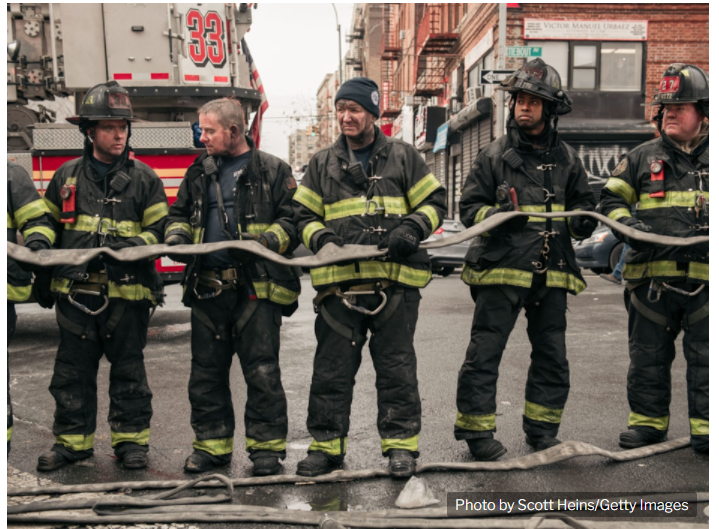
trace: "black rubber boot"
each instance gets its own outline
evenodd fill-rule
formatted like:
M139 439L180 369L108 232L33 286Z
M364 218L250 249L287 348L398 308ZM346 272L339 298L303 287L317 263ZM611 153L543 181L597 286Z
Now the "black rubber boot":
M389 456L390 460L389 467L391 477L397 479L405 479L410 477L414 474L416 467L416 461L414 456L409 450L395 449L389 450Z
M126 469L142 469L147 467L147 452L143 450L129 450L124 453L121 458L122 462L122 466Z
M526 435L525 439L527 443L538 451L542 451L557 445L562 444L560 440L553 436L534 436Z
M709 435L702 435L700 436L691 436L691 446L693 450L699 453L705 454L709 454Z
M213 470L215 467L227 465L231 462L231 454L227 454L222 456L214 456L203 450L196 450L185 460L184 471L190 473L200 473Z
M630 449L641 447L666 441L667 440L666 431L662 431L651 427L643 426L631 426L629 430L621 433L619 437L619 447Z
M312 477L328 473L338 468L341 464L344 456L330 456L321 451L309 451L307 457L298 463L297 470L297 474L301 476L307 476Z
M501 442L490 437L484 437L482 438L466 439L467 445L475 460L480 461L493 461L504 455L507 451Z
M48 471L52 471L62 467L72 462L72 461L59 452L54 451L50 451L41 455L38 459L37 470L45 472Z
M265 476L277 474L282 467L280 463L280 458L276 452L265 450L257 451L250 455L250 458L253 462L253 468L252 473L256 476Z

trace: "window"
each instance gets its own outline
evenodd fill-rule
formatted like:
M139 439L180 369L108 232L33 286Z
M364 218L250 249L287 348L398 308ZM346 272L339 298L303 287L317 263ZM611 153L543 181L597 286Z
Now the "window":
M482 86L482 97L492 97L494 90L493 85L482 85L481 82L480 73L482 69L486 70L494 68L494 61L493 50L491 50L481 58L467 73L467 84L468 88Z
M579 91L626 91L639 92L642 88L643 44L632 42L591 42L577 41L573 42L555 41L531 41L532 46L542 46L542 59L557 70L562 80L562 88Z

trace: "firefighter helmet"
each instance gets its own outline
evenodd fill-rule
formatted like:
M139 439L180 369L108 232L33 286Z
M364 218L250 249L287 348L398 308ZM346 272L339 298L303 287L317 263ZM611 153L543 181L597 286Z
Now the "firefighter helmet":
M561 115L571 112L571 100L561 86L561 78L556 69L545 63L542 59L538 58L525 64L510 76L500 83L499 90L505 90L511 93L525 92L535 95L556 104L556 114Z
M681 63L675 63L670 65L664 73L660 83L659 90L655 95L651 105L659 105L689 103L698 103L705 116L708 116L709 94L709 79L707 74L701 69L693 65Z
M117 120L122 119L130 122L139 120L133 116L129 95L126 89L121 86L115 81L109 81L109 82L97 85L91 88L84 96L80 110L79 115L67 118L70 123L77 124L84 122L104 120Z

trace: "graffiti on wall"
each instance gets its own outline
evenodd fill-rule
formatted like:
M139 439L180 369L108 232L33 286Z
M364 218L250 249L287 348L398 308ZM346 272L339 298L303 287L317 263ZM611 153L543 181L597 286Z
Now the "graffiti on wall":
M614 169L618 165L621 155L625 154L634 148L635 144L626 144L583 144L575 145L575 147L588 175L589 183L595 185L604 185Z

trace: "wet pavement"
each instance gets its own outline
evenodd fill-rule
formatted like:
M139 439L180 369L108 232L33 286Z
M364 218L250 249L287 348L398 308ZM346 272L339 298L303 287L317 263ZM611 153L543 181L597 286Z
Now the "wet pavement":
M99 416L94 458L40 477L64 484L189 479L182 469L193 439L187 390L190 367L190 312L179 303L180 286L171 286L166 305L153 314L145 355L149 383L154 395L148 470L125 471L113 456L107 420L109 363L102 359L98 379ZM559 436L563 440L583 441L610 451L618 451L617 436L626 426L628 411L625 388L628 363L625 312L622 289L587 272L588 290L569 300L567 343L572 385ZM443 506L448 492L667 492L709 491L709 457L684 449L631 462L616 463L597 456L583 457L525 471L475 472L430 472L422 474ZM465 444L453 440L457 375L468 343L473 307L469 291L456 273L446 278L435 278L424 291L415 341L423 411L420 462L472 462ZM8 487L24 486L40 475L35 469L37 457L52 446L53 399L48 391L59 334L53 312L30 305L18 307L18 329L9 353L11 391L15 414L12 449L8 462ZM281 375L288 399L289 421L288 450L282 473L292 474L311 441L305 425L315 343L313 330L312 291L308 276L304 278L299 310L282 324ZM405 483L383 478L333 484L256 486L236 489L234 503L301 510L329 511L334 510L362 511L392 508ZM503 460L530 454L533 450L525 444L521 424L530 348L526 333L526 320L521 315L503 357L498 384L496 437L509 449ZM366 347L355 388L345 470L385 467L376 426L375 373ZM246 389L236 358L231 373L237 428L235 439L236 453L231 465L219 471L231 477L251 477L251 463L244 453L242 418ZM673 372L670 439L689 436L685 375L686 367L679 338ZM708 522L701 504L698 517L673 520L687 522ZM270 527L248 524L242 527Z

